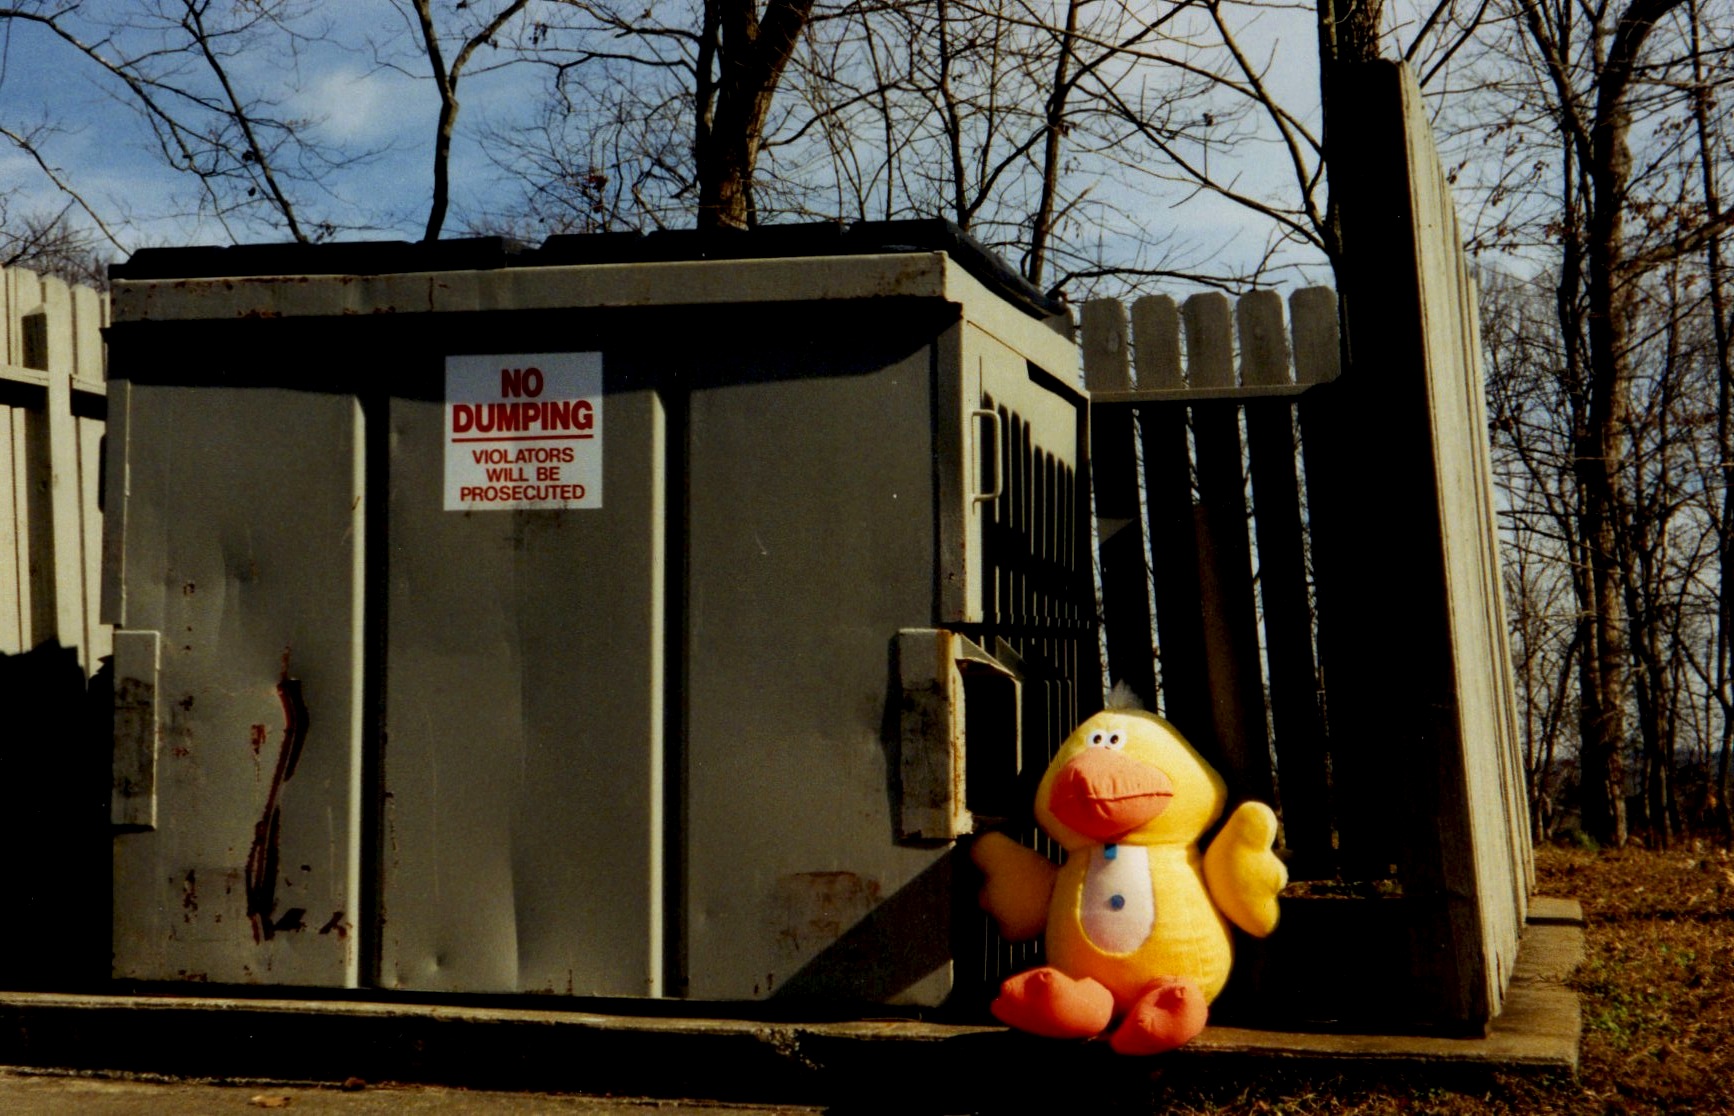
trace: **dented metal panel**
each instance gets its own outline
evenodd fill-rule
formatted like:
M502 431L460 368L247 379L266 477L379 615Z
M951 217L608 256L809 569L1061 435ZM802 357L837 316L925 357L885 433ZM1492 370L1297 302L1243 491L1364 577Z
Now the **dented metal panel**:
M1037 374L1020 354L967 320L940 329L909 315L894 323L864 307L841 309L711 360L691 397L687 440L688 694L686 749L688 992L696 998L726 999L808 994L915 1004L938 1004L952 991L955 943L973 930L953 924L951 839L966 830L964 725L968 715L960 658L978 669L994 659L952 632L935 632L927 651L947 647L945 668L899 665L898 632L998 616L978 557L965 616L946 617L961 552L980 555L990 509L1011 479L1001 467L1009 439L1037 426L1039 442L1076 461L1080 396ZM933 678L928 723L912 740L905 720L906 680ZM1015 729L980 741L981 763L1016 772L1021 737ZM1016 425L978 418L1000 396L1017 399L1031 414ZM1013 707L1022 700L1015 682L999 698ZM828 358L816 363L814 337L823 336Z
M896 324L861 312L832 314L713 358L690 398L686 449L688 566L686 790L688 995L708 1000L804 993L935 1004L951 989L949 907L885 903L896 895L949 891L947 845L898 843L894 799L899 693L891 652L899 629L930 624L935 605L934 437L938 367L927 323ZM813 334L821 332L833 354L821 366L811 358Z
M114 973L134 979L343 986L356 984L361 696L362 427L359 406L351 397L268 389L186 388L134 384L126 439L109 452L125 454L126 619L134 629L162 633L155 703L160 715L154 829L115 836Z
M606 361L605 500L601 508L572 511L446 511L442 509L443 407L437 400L392 399L385 741L383 746L384 840L380 855L380 985L405 990L649 996L661 994L664 420L658 396Z

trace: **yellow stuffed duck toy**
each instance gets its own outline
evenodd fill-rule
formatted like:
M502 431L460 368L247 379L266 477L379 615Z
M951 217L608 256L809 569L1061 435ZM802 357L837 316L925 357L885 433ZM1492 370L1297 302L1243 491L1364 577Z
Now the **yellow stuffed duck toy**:
M1223 779L1165 720L1139 709L1110 709L1087 720L1063 744L1039 784L1035 819L1067 852L1063 867L998 833L987 833L973 845L972 858L987 879L979 899L1009 941L1029 940L1046 931L1047 965L1011 976L990 1008L996 1017L1014 1028L1050 1037L1077 1038L1102 1034L1118 1019L1109 1044L1121 1054L1154 1054L1180 1046L1203 1030L1209 1005L1225 984L1233 957L1229 921L1261 938L1277 926L1277 894L1287 882L1287 870L1272 852L1278 821L1268 805L1248 801L1235 810L1206 853L1197 842L1223 812L1227 794Z

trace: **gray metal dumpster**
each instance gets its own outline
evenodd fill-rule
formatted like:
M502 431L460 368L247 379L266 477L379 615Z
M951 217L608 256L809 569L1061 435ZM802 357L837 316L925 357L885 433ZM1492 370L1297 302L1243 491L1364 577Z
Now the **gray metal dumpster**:
M496 241L146 251L114 270L104 606L116 630L114 975L124 979L443 992L756 999L801 994L934 1005L994 965L952 846L978 815L1014 810L1019 775L1100 698L1082 455L1086 412L1064 317L948 225L903 223L743 235L558 238L527 252Z

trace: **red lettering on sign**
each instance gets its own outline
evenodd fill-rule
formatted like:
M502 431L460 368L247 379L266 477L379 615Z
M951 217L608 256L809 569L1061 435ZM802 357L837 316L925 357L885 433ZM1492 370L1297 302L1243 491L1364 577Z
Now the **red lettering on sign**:
M552 501L576 502L584 500L587 487L581 484L514 484L463 485L459 487L459 501L463 503L514 503Z
M544 374L538 368L532 367L523 369L501 369L501 394L503 398L509 398L527 396L532 398L540 396L545 386Z
M497 403L476 404L458 403L452 406L452 433L513 433L535 431L593 431L596 422L595 407L587 400L565 401Z

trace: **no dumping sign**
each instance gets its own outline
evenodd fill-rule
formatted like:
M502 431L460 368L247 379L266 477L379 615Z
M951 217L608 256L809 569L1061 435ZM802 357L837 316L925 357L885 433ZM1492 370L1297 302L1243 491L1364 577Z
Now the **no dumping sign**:
M450 511L601 508L602 499L603 390L600 352L499 355L453 355L446 358L444 509Z

